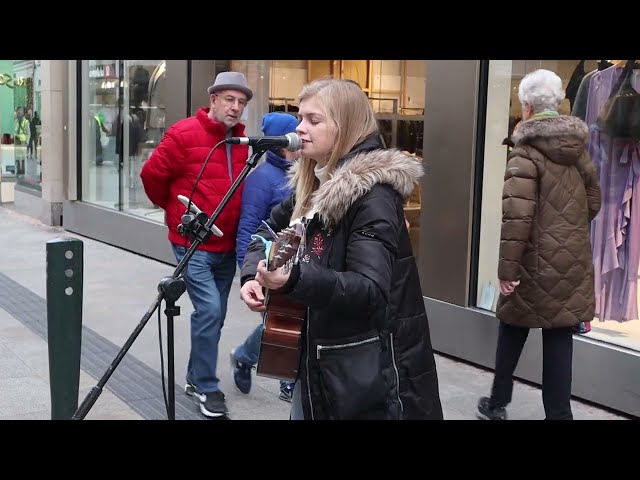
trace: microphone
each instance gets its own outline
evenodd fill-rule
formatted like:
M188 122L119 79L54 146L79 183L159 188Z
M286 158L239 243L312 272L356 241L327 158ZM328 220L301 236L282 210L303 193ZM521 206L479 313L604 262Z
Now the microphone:
M296 133L292 132L282 136L245 137L232 137L224 141L229 144L234 144L247 145L251 146L255 149L270 149L276 147L281 147L293 152L302 148L302 141Z
M203 213L192 201L189 210L190 212L197 216ZM190 206L189 205L189 200L186 196L182 195L177 195L178 200L186 207ZM223 232L220 230L213 223L211 226L212 233L219 237L223 237Z

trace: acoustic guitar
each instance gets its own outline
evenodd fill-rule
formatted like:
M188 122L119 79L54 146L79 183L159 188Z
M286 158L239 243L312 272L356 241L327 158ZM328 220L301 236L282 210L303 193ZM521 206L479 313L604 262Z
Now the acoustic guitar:
M281 294L267 290L265 294L265 304L267 309L263 314L263 322L264 326L256 371L258 375L288 381L295 381L298 375L301 351L301 339L306 307L291 301ZM283 230L277 234L277 239L272 244L268 253L267 266L267 271L273 271L281 267L289 268L296 262L301 240L304 234L302 225L297 225Z

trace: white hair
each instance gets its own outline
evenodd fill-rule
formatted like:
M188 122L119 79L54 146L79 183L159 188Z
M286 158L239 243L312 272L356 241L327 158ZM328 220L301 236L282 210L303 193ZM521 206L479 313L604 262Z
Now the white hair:
M557 111L560 104L565 97L565 92L562 86L562 82L559 76L551 71L543 69L539 69L526 75L519 84L518 97L522 105L527 104L533 107L533 112L537 113L550 110Z

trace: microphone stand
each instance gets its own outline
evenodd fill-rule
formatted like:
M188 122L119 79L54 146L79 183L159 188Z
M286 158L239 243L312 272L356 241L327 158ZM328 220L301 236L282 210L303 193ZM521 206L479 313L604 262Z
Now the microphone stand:
M165 315L167 316L167 353L168 357L167 370L169 384L168 419L175 420L175 385L174 354L174 317L180 314L180 307L174 304L186 290L186 286L181 274L200 244L206 242L215 231L219 232L214 223L229 201L241 183L255 166L268 147L261 147L257 151L254 147L253 153L247 160L245 166L209 219L205 222L206 214L201 212L194 216L188 213L183 216L179 231L189 233L192 238L192 244L170 277L163 277L158 286L158 295L98 383L91 390L73 416L71 420L79 420L84 419L102 392L103 388L151 317L164 299L166 303Z

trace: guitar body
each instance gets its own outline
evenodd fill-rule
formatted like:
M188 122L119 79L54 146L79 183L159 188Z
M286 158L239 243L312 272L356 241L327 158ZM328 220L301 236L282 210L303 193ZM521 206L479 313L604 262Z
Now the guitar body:
M257 366L257 375L288 381L296 381L300 362L302 329L305 317L306 307L292 302L283 296L276 293L270 292L266 298L267 310L264 314L264 327Z
M257 366L257 375L269 377L281 380L292 381L297 380L301 351L301 339L306 310L305 306L292 302L283 295L276 292L267 291L265 295L266 310L263 316L264 327L261 339L261 343ZM269 251L267 262L267 270L272 271L295 262L303 235L303 228L301 224L286 228L273 236L277 236Z

